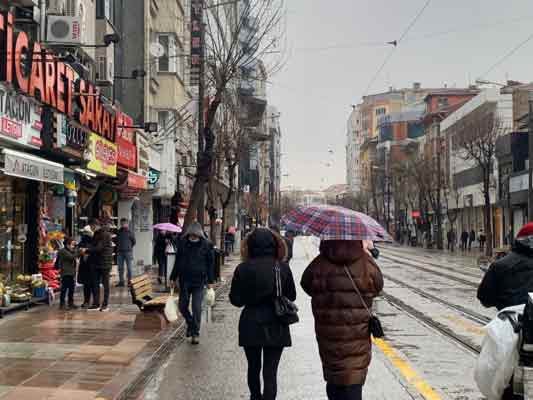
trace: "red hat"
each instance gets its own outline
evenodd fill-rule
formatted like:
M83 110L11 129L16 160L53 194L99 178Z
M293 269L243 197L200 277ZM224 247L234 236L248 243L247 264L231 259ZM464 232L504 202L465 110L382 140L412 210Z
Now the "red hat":
M520 230L517 235L517 239L533 236L533 222L531 222L526 224L520 229Z

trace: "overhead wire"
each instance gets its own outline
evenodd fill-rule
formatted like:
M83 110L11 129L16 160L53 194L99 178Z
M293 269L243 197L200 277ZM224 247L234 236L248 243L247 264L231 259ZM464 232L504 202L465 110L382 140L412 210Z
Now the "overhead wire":
M505 61L513 55L520 49L530 42L533 38L533 32L532 34L528 36L525 40L521 42L512 49L507 53L488 69L485 73L480 76L480 78L484 78L485 77L495 69L505 62Z
M394 42L394 46L388 53L385 59L376 72L372 77L363 94L366 95L381 73L393 55L396 50L398 45L403 42L404 39L416 23L420 18L431 2L431 0L426 0L424 5L415 16L408 26L402 33L398 40Z

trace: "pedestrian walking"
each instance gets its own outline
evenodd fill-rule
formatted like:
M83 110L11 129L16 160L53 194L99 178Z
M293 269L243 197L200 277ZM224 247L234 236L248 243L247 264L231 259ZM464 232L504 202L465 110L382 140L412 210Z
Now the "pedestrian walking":
M74 303L75 279L77 271L77 259L80 254L80 251L76 249L76 242L71 238L67 238L65 241L65 247L60 250L59 249L57 265L59 266L61 278L60 301L60 309L65 309L65 301L68 293L68 309L76 309L78 308Z
M448 242L448 246L450 251L453 253L455 250L456 243L457 237L455 230L452 228L449 233Z
M286 260L288 251L285 240L271 230L264 228L257 228L248 236L241 246L242 262L235 270L229 298L232 304L237 307L244 307L240 317L239 330L239 346L243 347L248 361L248 370L247 377L251 400L275 400L277 393L277 372L283 349L292 345L289 326L280 322L274 311L274 300L276 296L275 279L275 268L279 266L282 295L292 301L296 300L296 289L291 270ZM264 388L261 392L261 369L263 376Z
M486 236L483 230L484 229L480 229L478 236L478 238L480 246L480 252L483 252L484 250L485 245L486 241Z
M78 276L77 279L79 284L83 285L83 302L81 306L83 308L88 308L91 304L91 300L95 278L94 268L89 263L89 255L82 255L79 260ZM93 234L91 227L88 225L81 230L81 239L78 245L79 250L90 248L92 242Z
M87 309L91 311L99 310L103 312L109 311L110 281L110 274L113 262L113 248L112 237L107 226L103 226L101 222L94 219L91 223L91 229L95 232L93 238L91 245L87 250L90 262L94 269L95 275L93 290L93 294L94 304ZM100 283L103 287L103 300L100 304Z
M412 247L416 247L417 245L417 234L416 229L414 225L412 225L411 228L410 233L411 245Z
M155 241L154 252L157 261L158 267L158 280L159 284L162 284L167 274L167 255L166 253L167 247L170 242L170 235L165 231L160 231L156 237Z
M293 257L294 240L295 238L295 232L291 230L286 231L284 239L287 246L287 257L286 262L289 264Z
M333 240L321 242L319 256L306 268L301 281L301 285L305 292L312 297L312 307L315 320L315 328L323 369L324 378L327 383L327 395L330 400L344 399L355 400L362 399L362 390L367 374L371 358L371 344L369 326L370 317L359 297L355 294L347 272L351 275L369 308L372 304L372 299L378 295L383 288L383 278L381 272L372 257L365 252L361 241L349 241Z
M170 278L170 284L172 288L178 283L180 291L179 304L179 309L187 324L187 337L192 337L191 343L195 345L199 344L201 321L202 305L206 284L211 290L215 281L214 250L213 246L205 237L204 233L200 224L195 222L187 230L178 245L175 263ZM192 298L192 315L189 309Z
M224 237L225 251L225 255L228 256L234 252L235 234L229 230L231 229L229 228L228 228L225 233Z
M127 276L128 284L130 283L132 278L133 256L133 249L136 244L135 234L130 230L128 220L123 217L120 222L121 226L117 234L117 256L119 280L117 287L125 287L124 274L124 267L126 264L127 270Z
M466 230L463 230L461 234L461 249L462 251L466 251L467 250L469 234L468 233Z
M477 296L482 305L488 308L495 307L500 311L508 307L526 304L528 301L528 294L533 292L533 223L528 223L521 228L513 244L512 250L505 256L495 261L489 268L485 275L478 289ZM505 390L502 400L522 399L523 398L513 394L513 385L511 380L510 386Z
M470 252L472 248L472 244L475 242L476 238L476 234L474 229L473 228L470 232L469 236L468 249Z

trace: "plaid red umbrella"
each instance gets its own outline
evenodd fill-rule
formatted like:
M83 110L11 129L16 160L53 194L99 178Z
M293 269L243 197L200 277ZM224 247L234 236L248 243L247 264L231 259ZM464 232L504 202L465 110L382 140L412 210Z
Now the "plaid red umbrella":
M285 229L312 235L317 236L322 240L345 240L349 241L368 240L379 242L380 241L392 241L392 239L385 229L374 219L365 214L337 206L319 205L312 206L300 206L290 212L282 218L282 222L285 226Z

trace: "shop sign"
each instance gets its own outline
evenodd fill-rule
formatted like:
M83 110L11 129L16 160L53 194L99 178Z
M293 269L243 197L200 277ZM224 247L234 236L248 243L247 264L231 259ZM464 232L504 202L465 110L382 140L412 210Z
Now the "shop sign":
M152 168L149 169L148 180L148 184L150 189L154 189L158 182L160 178L161 174L161 172Z
M87 168L102 174L116 177L117 173L117 146L113 143L91 132L89 135L88 152L89 161L87 165Z
M190 85L194 86L199 84L204 44L203 43L203 36L202 32L203 28L203 16L204 0L191 0L191 57L190 72Z
M28 146L39 148L42 143L40 138L42 126L40 111L40 106L32 99L7 89L4 85L0 85L0 138L13 142Z
M412 211L411 216L413 218L420 218L421 214L420 215L420 211Z
M143 190L147 190L147 179L143 176L129 172L128 174L128 178L127 183L128 188Z
M87 144L87 139L89 132L79 124L73 121L69 121L64 114L55 113L57 132L56 131L57 139L57 147L64 149L66 147L75 150L80 154L83 152Z
M3 149L4 159L4 168L3 172L7 175L19 177L34 180L46 182L63 185L64 179L64 169L63 165L51 162L41 158L16 151L8 149Z
M14 16L11 12L0 13L0 80L14 86L19 91L66 115L79 121L81 125L109 140L114 141L117 127L115 113L115 106L104 106L98 88L92 83L84 79L80 79L77 74L71 66L59 60L57 55L37 42L32 42L27 32L14 30ZM75 104L78 108L75 113ZM23 53L26 57L20 57Z
M135 170L137 167L137 149L135 143L135 130L132 128L123 128L133 126L133 119L128 115L124 113L119 113L117 116L117 133L115 142L118 148L118 165Z
M140 133L137 137L138 162L138 174L147 178L148 178L150 167L150 149L149 145L147 141Z

